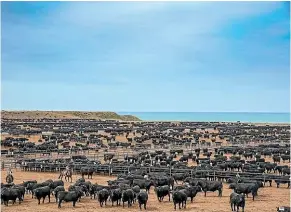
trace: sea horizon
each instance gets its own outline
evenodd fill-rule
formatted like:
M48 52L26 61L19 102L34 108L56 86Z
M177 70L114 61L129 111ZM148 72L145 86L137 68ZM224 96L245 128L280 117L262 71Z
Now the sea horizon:
M132 115L137 117L143 121L195 121L200 122L198 121L205 122L236 122L261 123L290 123L290 112L117 112L118 114L123 115Z

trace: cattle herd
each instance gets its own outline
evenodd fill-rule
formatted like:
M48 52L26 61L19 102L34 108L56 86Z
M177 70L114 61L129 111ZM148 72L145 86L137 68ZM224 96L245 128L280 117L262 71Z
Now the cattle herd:
M34 180L24 181L20 184L1 182L1 202L7 206L10 200L13 205L17 199L20 203L28 198L34 198L40 205L47 198L50 203L52 195L59 209L63 202L71 202L74 207L84 198L96 199L100 207L106 207L110 203L118 207L131 207L136 203L140 210L146 210L150 195L156 196L158 202L169 201L173 203L173 209L186 209L189 202L195 202L195 198L198 194L206 197L209 192L217 192L217 198L221 198L225 189L232 189L229 199L229 210L234 211L245 210L248 197L254 202L260 195L260 190L274 186L278 189L290 189L290 125L258 125L243 123L195 122L131 122L109 121L82 119L64 119L60 120L48 119L24 119L20 120L2 119L1 131L8 135L1 139L1 153L2 169L9 167L17 168L23 172L34 172L55 173L55 179L48 179L41 182ZM97 184L90 181L99 175L106 175L111 176L106 184ZM69 165L74 176L80 176L75 181L71 178L66 178L65 168ZM278 205L273 211L290 211L290 207L286 205ZM65 189L66 180L71 184Z

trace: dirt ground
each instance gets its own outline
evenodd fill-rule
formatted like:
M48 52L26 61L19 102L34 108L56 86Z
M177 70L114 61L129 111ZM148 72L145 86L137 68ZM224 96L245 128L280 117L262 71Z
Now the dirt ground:
M290 195L290 191L287 187L287 185L282 185L281 188L269 187L261 188L258 193L259 196L253 202L251 198L247 198L245 211L260 212L271 212L276 211L276 207L289 205ZM211 192L207 193L207 198L201 192L195 198L193 203L187 202L187 208L182 210L189 211L196 211L200 212L205 211L218 212L231 211L229 203L229 196L233 190L228 189L228 185L225 183L222 197L217 197L217 192L213 193ZM72 203L63 203L61 211L67 212L72 211L80 212L107 211L111 212L120 211L139 211L137 202L130 208L125 207L125 208L115 206L111 206L111 202L107 202L107 206L102 208L97 204L97 200L91 200L90 197L86 197L80 200L82 201L77 203L75 208L72 207ZM8 207L1 204L1 210L7 212L17 212L15 211L29 212L33 211L42 212L54 211L58 210L57 205L54 198L51 198L51 203L48 203L48 199L46 199L44 204L37 205L37 199L31 199L31 195L26 195L24 201L20 204L11 205L11 202ZM36 180L40 182L49 179L57 180L58 174L56 173L47 173L23 172L14 170L15 183L21 183L27 180ZM147 209L149 211L174 211L172 200L168 202L166 197L162 203L158 202L153 190L151 188ZM102 176L94 175L92 180L89 180L93 183L106 184L106 180L113 179L116 177ZM5 181L6 172L1 170L1 182ZM77 180L80 176L75 175L73 178L73 182ZM65 183L66 190L71 183Z

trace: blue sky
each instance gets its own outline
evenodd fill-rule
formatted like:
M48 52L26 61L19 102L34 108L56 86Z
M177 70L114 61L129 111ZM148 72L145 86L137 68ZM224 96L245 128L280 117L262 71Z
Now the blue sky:
M222 112L289 112L290 90L290 77L289 68L290 50L289 46L290 38L290 4L286 2L164 2L1 2L2 48L2 109L17 110L65 110L116 111L178 111L197 112L203 111Z

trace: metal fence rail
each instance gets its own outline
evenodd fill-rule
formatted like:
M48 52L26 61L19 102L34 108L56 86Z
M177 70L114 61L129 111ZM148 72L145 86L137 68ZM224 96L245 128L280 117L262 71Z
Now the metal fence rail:
M128 166L116 164L100 164L96 165L82 164L73 164L72 167L74 174L79 174L83 166L87 167L94 168L96 174L101 174L110 175L127 174L133 171L139 170L146 173L151 173L156 172L169 174L171 177L175 173L187 173L188 176L202 178L224 179L234 177L238 174L242 177L246 177L265 181L266 180L274 180L282 178L282 175L270 174L265 174L246 172L227 171L215 170L203 170L192 168L183 169L179 168L167 167L145 167L137 166L139 167L132 166ZM65 169L66 165L61 163L57 164L53 163L48 163L28 162L20 165L21 170L25 171L48 172L59 172L64 169ZM290 176L284 175L290 179Z
M168 153L166 154L170 154L170 151L180 150L184 151L180 154L184 154L195 153L195 149L197 149L198 147L190 149L185 149L181 147L173 147L169 149L157 148L139 149L139 150L127 148L129 149L127 149L119 147L115 149L94 149L74 151L70 151L65 149L63 149L56 151L39 150L32 152L14 153L13 155L9 154L2 154L3 159L7 158L22 159L30 158L39 159L56 159L65 157L69 157L79 155L85 155L88 159L99 160L103 160L104 158L104 154L114 154L114 159L124 159L124 155L126 154L129 156L131 156L135 154L138 154L145 151L153 152L158 151L162 151ZM202 153L203 153L202 149L207 147L208 151L216 152L215 151L215 147L200 146L201 152Z

